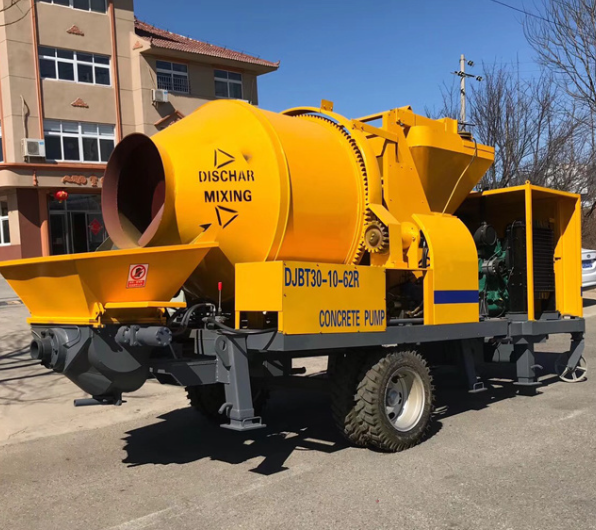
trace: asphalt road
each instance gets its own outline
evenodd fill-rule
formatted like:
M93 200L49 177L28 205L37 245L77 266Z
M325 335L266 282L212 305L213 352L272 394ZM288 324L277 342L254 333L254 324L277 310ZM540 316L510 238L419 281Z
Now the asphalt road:
M123 416L115 409L96 407L87 410L89 422L79 415L71 431L54 434L46 428L38 439L10 440L0 447L0 529L14 530L189 529L433 529L457 530L478 529L596 529L596 378L577 384L565 384L545 375L542 391L535 397L515 396L515 387L501 381L506 372L492 372L494 388L472 397L454 385L449 373L438 374L437 414L431 436L420 446L399 454L385 454L345 446L332 426L326 395L314 392L282 391L274 393L266 412L267 429L243 435L210 426L185 406L178 389L168 389L168 394L153 394L123 406L141 410L149 406L149 414ZM586 359L596 367L594 333L588 325ZM568 342L556 337L540 348L554 352L564 351ZM97 413L103 418L114 410L116 420L95 423ZM12 308L3 308L0 313L7 320ZM65 402L62 409L52 409L52 414L67 413ZM14 359L10 352L2 352L0 359ZM165 410L154 412L161 402ZM548 366L549 356L539 361Z

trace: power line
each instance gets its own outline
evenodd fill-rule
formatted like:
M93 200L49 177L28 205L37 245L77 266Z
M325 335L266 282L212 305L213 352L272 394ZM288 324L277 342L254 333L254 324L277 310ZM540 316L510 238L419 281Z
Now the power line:
M488 0L492 2L510 9L521 13L527 16L539 19L553 25L563 27L570 30L574 31L568 26L559 23L544 17L535 13L529 12L523 9L512 6L499 0Z
M508 8L532 17L537 18L550 23L554 23L553 22L541 16L510 5L500 1L501 0L489 0L492 2Z

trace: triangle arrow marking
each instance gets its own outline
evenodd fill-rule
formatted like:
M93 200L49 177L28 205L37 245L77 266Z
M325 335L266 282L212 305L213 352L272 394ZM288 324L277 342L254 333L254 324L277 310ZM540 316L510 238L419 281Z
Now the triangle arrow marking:
M239 213L235 210L225 207L218 205L215 208L219 226L225 228L233 221L238 217Z
M234 156L220 149L216 149L214 159L214 165L216 169L220 169L230 164L235 161Z

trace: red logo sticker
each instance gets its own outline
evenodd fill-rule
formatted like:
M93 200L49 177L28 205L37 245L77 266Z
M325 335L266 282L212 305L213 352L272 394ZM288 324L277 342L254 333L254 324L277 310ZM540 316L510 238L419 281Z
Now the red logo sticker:
M148 264L132 264L129 268L127 288L142 288L146 286L146 283L148 271Z

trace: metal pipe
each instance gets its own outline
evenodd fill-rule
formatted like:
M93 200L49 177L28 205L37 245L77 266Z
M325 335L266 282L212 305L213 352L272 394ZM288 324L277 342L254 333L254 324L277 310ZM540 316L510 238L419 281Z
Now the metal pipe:
M130 326L120 326L115 337L115 341L122 346L139 347L165 347L169 346L172 340L172 333L169 328L162 326L153 326L143 327L136 325Z
M43 103L40 71L39 62L39 40L36 4L35 0L31 0L30 9L31 13L32 31L33 54L35 78L36 84L35 83L36 93L38 120L39 134L38 138L43 139L44 137L44 108Z
M122 124L122 113L121 102L118 58L117 41L117 33L114 1L110 0L108 4L108 12L110 20L110 26L112 46L112 74L114 90L116 121L116 137L118 142L123 139Z

